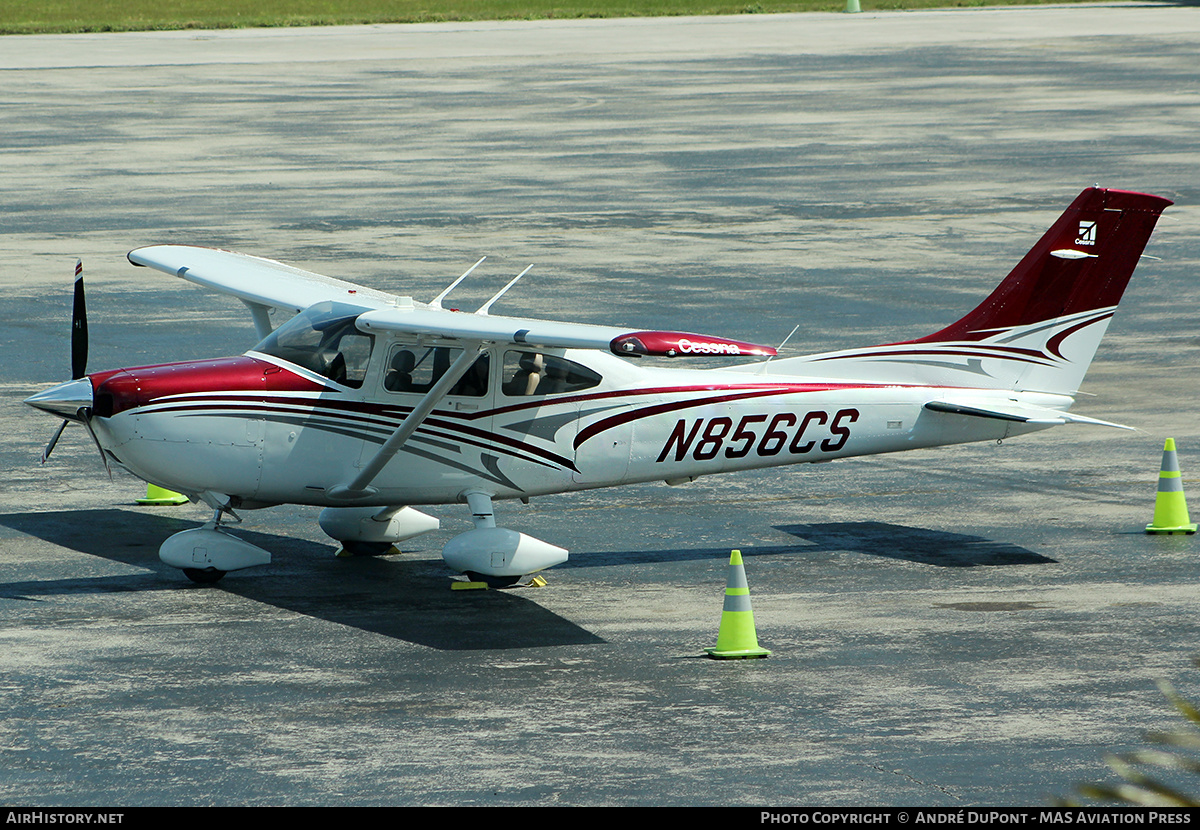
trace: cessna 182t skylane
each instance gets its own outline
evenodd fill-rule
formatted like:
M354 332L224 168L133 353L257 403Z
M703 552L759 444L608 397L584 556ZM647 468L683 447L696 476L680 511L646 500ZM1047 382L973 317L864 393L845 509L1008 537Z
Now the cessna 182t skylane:
M85 333L74 338L75 379L28 398L28 404L85 426L106 460L149 482L203 501L215 511L209 523L166 539L159 556L198 582L212 582L231 570L268 563L269 553L232 535L220 523L226 513L287 503L324 506L319 525L350 552L377 553L440 524L411 506L466 502L476 527L448 541L442 554L451 568L494 584L508 584L566 560L568 551L495 524L493 501L658 480L676 484L714 473L1005 438L1067 423L1118 425L1068 413L1076 392L1167 199L1137 192L1086 189L983 303L948 328L913 341L773 360L775 349L719 337L512 318L489 314L503 290L472 314L444 309L441 303L457 281L427 304L237 253L171 244L133 250L128 260L237 297L249 307L261 342L242 356L84 374ZM767 361L707 370L645 367L630 359L644 355L760 356ZM296 315L273 331L268 312L274 307ZM86 330L79 301L74 330Z

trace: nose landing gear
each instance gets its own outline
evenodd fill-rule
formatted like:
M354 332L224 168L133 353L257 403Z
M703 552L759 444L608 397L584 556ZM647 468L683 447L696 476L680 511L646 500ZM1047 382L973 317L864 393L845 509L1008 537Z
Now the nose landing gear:
M227 572L257 565L270 564L271 553L229 533L220 526L223 513L228 513L238 522L242 521L227 504L215 506L213 518L201 527L180 532L168 538L162 545L159 552L160 558L164 563L181 569L190 580L199 584L213 584L219 581Z

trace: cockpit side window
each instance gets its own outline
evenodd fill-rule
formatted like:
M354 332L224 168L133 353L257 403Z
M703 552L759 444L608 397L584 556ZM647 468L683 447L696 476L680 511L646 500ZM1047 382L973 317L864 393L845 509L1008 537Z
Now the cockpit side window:
M375 338L358 330L355 324L356 317L367 309L340 303L324 302L305 310L274 331L255 347L256 351L288 361L350 388L360 388L365 378Z
M434 347L410 345L397 345L392 348L383 385L388 392L426 394L462 353L461 349L446 347ZM473 397L487 396L489 372L489 354L484 352L450 390L448 395Z
M511 397L558 394L583 390L599 385L603 378L592 369L561 357L534 352L510 350L505 352L502 385L504 395Z

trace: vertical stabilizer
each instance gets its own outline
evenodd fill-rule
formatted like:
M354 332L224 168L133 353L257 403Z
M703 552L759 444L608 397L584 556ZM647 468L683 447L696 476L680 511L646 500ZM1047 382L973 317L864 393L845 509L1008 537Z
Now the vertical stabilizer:
M1082 192L1001 283L980 305L956 322L929 336L901 343L772 361L769 372L928 385L1036 391L1070 395L1076 392L1162 211L1173 202L1162 197L1126 191L1090 188Z

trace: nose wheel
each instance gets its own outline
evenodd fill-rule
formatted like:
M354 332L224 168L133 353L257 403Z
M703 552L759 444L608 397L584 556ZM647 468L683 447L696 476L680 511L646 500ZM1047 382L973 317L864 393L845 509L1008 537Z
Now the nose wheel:
M195 568L184 568L182 573L190 580L198 584L208 585L215 584L228 572L214 568L199 569Z

